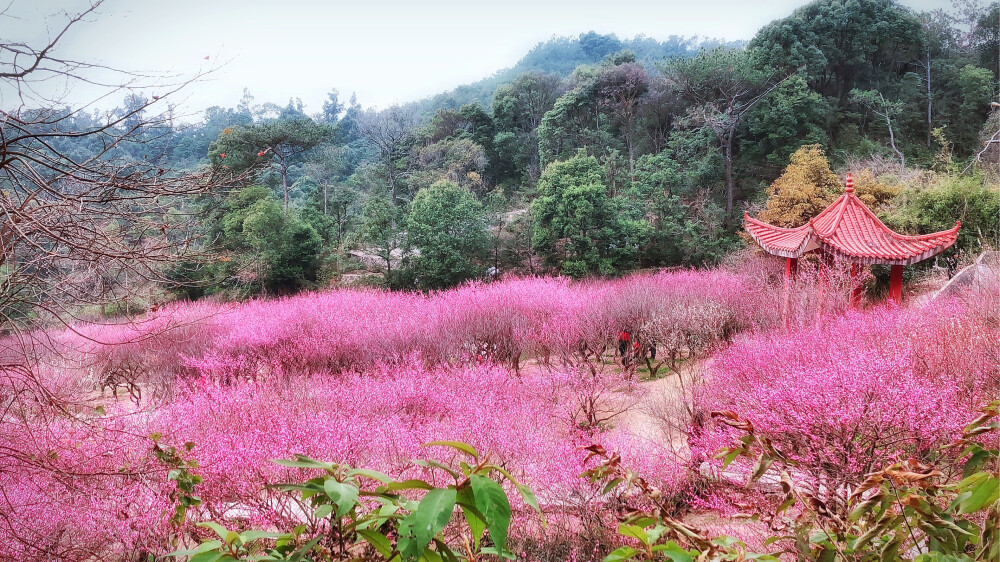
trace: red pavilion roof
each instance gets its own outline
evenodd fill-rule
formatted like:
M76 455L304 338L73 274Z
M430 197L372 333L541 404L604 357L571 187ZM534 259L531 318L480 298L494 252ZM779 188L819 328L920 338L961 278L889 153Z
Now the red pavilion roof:
M796 228L777 227L745 215L745 226L748 233L769 253L787 258L797 258L810 251L821 249L846 257L852 261L865 264L910 265L936 255L955 243L960 227L960 221L951 229L927 235L911 236L896 233L883 224L873 212L854 194L853 181L849 173L844 194L831 205L806 224Z

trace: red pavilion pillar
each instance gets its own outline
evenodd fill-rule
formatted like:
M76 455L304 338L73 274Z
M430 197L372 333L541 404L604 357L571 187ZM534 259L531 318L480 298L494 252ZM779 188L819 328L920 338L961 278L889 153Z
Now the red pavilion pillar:
M789 325L790 301L791 285L795 277L797 270L797 258L786 258L786 265L783 289L783 303L782 314L784 326L787 329Z
M901 304L902 296L903 265L892 265L891 268L890 279L889 298L899 304Z
M860 304L864 291L864 287L859 283L858 279L861 274L862 265L855 263L851 263L851 280L852 286L850 298L850 307L856 307Z

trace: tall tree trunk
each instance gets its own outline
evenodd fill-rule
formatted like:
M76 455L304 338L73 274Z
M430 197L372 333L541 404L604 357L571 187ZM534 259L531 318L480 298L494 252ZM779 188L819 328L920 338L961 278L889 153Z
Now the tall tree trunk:
M931 63L929 49L926 49L926 77L927 99L927 139L926 137L927 148L930 149L932 140L932 99L931 76Z
M898 156L901 162L901 173L905 168L905 157L903 153L898 149L895 142L895 138L891 120L886 113L886 119L890 137L890 145L895 154Z
M287 216L289 206L289 189L287 175L288 169L283 160L280 166L284 199L284 211Z
M324 182L323 191L323 212L324 216L328 216L328 185Z
M726 211L727 217L732 214L734 203L734 190L733 167L733 139L735 135L735 126L729 128L728 134L725 140L726 179Z
M396 183L393 173L393 165L391 153L388 153L386 159L388 181L390 190L391 199L394 206L398 205ZM395 220L392 224L395 225Z
M630 125L627 133L626 134L627 145L629 156L629 162L630 180L635 181L635 157L634 150L633 133Z

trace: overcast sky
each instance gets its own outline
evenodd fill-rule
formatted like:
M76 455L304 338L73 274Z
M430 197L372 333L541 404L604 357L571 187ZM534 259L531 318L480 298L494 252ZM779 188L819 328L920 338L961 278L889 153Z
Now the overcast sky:
M76 28L62 44L61 54L122 68L191 74L221 64L209 81L186 89L186 105L196 111L212 105L234 106L247 86L258 102L271 101L284 105L290 97L301 97L308 113L318 112L328 90L338 88L344 101L355 91L362 106L382 106L419 99L482 78L513 64L533 46L554 36L574 36L590 30L626 38L641 34L661 40L673 35L749 40L760 27L805 3L801 0L514 0L485 2L450 0L283 0L268 2L253 0L106 0L98 15ZM43 34L63 19L60 10L78 11L87 5L86 0L16 0L9 17L0 21L3 37ZM904 0L904 4L920 10L950 6L950 0Z

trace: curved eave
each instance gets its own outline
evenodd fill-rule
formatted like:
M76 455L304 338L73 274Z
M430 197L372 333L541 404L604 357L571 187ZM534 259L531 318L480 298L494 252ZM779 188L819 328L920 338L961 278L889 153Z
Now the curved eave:
M912 265L941 253L956 242L961 223L948 230L925 235L911 236L899 234L884 226L866 206L860 205L877 223L886 234L899 246L918 245L922 247L920 251L901 248L895 256L875 251L867 252L846 248L834 240L837 226L849 201L838 201L841 207L829 231L823 234L818 233L815 228L815 218L805 225L795 228L778 227L750 217L746 212L744 218L746 231L764 250L773 255L795 259L814 249L821 248L845 258L852 262L868 265L876 264L887 265ZM778 239L801 236L802 240L793 245L774 244ZM838 205L832 205L828 210L835 209Z
M744 228L761 247L770 254L788 258L799 258L807 252L818 247L818 242L809 224L794 228L785 228L775 226L751 217L745 211L744 218ZM778 246L773 243L773 237L765 237L761 235L760 231L770 232L779 235L795 235L802 234L803 240L793 247Z
M962 223L958 222L952 229L924 235L913 236L903 235L887 229L887 231L898 244L919 244L925 247L928 242L935 242L918 252L912 252L904 257L892 256L875 252L865 253L850 250L832 242L830 236L816 235L819 245L826 250L846 258L853 262L868 265L878 264L883 265L895 265L906 266L918 263L939 254L954 244L957 240L957 235Z

